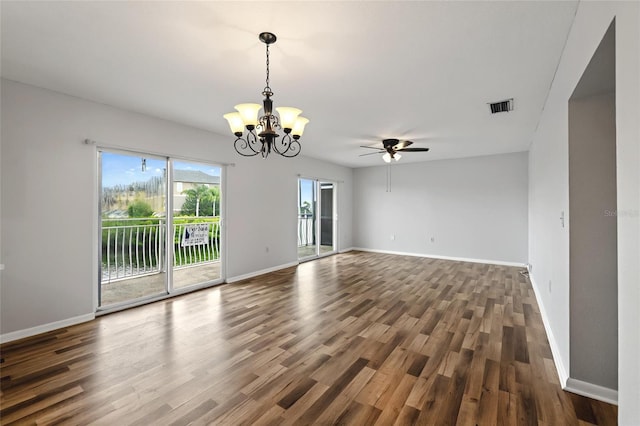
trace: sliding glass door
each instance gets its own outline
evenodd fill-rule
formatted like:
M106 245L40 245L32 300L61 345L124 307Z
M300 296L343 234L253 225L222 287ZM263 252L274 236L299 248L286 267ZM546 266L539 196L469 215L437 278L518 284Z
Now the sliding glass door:
M220 279L221 275L220 253L221 169L210 165L177 160L172 162L173 166L173 208L172 247L174 260L173 265L173 288L178 289L197 285Z
M336 252L335 198L336 184L332 182L301 178L298 181L298 258L304 260Z
M222 179L221 166L198 163L137 153L106 151L100 150L99 155L99 213L99 242L100 243L98 309L115 309L140 303L145 300L185 291L222 281L221 255L222 251L221 231Z

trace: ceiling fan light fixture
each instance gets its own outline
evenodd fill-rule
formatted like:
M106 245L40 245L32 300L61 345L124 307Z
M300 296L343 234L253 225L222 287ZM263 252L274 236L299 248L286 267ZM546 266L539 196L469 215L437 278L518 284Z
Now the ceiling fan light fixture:
M378 152L362 154L360 156L383 153L382 158L385 163L390 163L392 159L399 161L402 157L401 152L425 152L429 151L429 148L410 148L408 147L414 143L408 140L399 141L398 139L383 139L383 148L370 146L360 146L363 148L373 149Z
M278 114L273 114L273 92L269 85L269 45L275 43L277 39L273 33L265 32L259 34L259 38L266 46L266 85L261 93L264 97L262 105L254 103L237 104L234 108L239 112L222 115L228 121L231 131L236 137L234 147L237 153L243 156L254 156L260 154L265 159L272 151L282 156L290 158L298 155L301 150L300 139L309 120L298 115L303 111L292 107L283 107L275 108ZM282 129L285 133L280 140L276 129ZM261 107L264 115L259 114ZM246 128L246 137L243 135Z

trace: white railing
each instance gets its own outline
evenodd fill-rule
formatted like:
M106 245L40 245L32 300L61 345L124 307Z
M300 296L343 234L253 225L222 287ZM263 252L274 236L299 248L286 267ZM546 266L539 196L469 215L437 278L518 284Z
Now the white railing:
M102 232L102 284L119 280L157 273L165 270L164 244L166 229L164 218L124 218L120 219L103 219ZM173 268L180 268L218 261L220 256L219 217L179 217L174 219L172 239ZM298 220L298 247L315 245L314 219L312 215L299 215ZM208 238L200 244L183 244L186 226L203 223L208 225Z
M174 267L187 266L213 261L219 259L219 221L215 218L216 221L201 221L197 223L205 223L209 225L209 231L208 229L209 239L201 244L185 245L181 243L183 237L185 232L185 228L196 222L174 223L173 230L173 251Z
M121 219L102 219L102 284L123 279L161 272L165 270L164 244L166 229L164 218L125 218ZM177 268L198 265L219 260L220 249L219 242L219 217L180 217L175 219L172 235L173 267ZM185 244L185 228L195 224L204 224L206 230L201 239L194 244Z
M315 240L314 236L315 230L314 223L314 219L312 215L303 215L298 215L298 247L313 245L315 244Z

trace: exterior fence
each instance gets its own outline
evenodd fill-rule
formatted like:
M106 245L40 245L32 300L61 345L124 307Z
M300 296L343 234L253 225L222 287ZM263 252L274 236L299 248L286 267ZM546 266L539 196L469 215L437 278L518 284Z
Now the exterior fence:
M162 218L127 218L123 219L102 219L102 283L156 273L165 270L165 248L166 220ZM173 267L177 268L218 261L220 257L220 236L219 217L179 217L174 219L172 234Z

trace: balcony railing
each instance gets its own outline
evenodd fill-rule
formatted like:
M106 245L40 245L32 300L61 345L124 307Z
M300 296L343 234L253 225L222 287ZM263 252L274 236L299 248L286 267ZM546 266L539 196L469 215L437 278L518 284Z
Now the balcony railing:
M162 218L120 218L120 219L102 219L102 284L119 280L157 273L164 271L166 260L164 255L165 249L166 220ZM219 217L176 217L174 221L172 235L173 268L178 268L199 265L220 260L220 236ZM298 220L298 247L311 246L315 244L315 234L314 219L312 215L299 215ZM184 244L186 230L198 224L202 233L203 227L209 228L205 232L207 237L194 244Z
M315 232L314 219L313 215L309 214L307 215L303 214L298 216L298 247L302 247L316 244L315 243Z
M166 223L165 218L125 218L121 219L102 219L102 283L161 272L165 269L164 247ZM220 257L220 236L219 217L176 217L174 221L172 235L173 268L199 265L204 263L218 261Z

